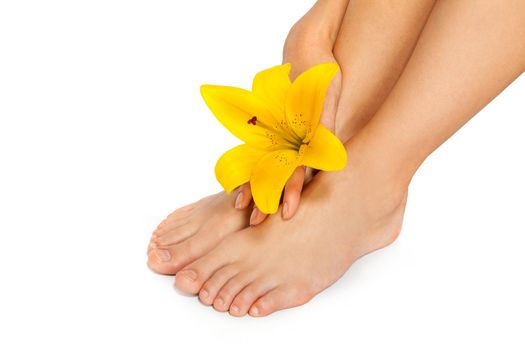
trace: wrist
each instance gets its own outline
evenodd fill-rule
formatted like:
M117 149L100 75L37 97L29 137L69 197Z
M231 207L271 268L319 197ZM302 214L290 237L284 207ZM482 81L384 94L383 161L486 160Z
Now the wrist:
M306 45L314 45L317 47L324 47L332 51L336 39L348 4L348 0L318 0L308 12L294 24L288 36L287 42L292 41L295 43L300 42Z
M318 0L314 5L310 11L309 11L318 23L316 30L318 31L320 39L324 40L333 47L335 42L349 2L349 0Z

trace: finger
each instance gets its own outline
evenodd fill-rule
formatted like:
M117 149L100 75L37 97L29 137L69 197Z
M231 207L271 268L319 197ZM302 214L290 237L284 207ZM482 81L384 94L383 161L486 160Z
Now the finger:
M242 185L237 189L235 198L234 205L236 209L243 209L247 208L250 203L251 203L252 197L251 191L249 183L246 183Z
M250 225L253 226L257 225L264 221L268 215L261 212L258 208L254 206L254 208L250 217Z
M308 167L306 167L305 174L304 184L308 184L318 172L318 170Z
M295 213L299 205L302 190L305 178L305 167L301 166L301 167L296 168L294 172L288 181L285 186L283 199L282 216L284 220L290 219Z

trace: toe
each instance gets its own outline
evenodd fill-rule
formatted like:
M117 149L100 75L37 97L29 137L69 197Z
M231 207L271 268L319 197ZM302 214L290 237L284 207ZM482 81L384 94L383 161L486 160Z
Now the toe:
M182 291L187 293L196 294L200 291L204 283L219 269L229 263L228 256L226 256L216 249L205 255L201 258L186 266L184 268L177 276L175 283L176 287Z
M225 311L229 310L231 305L232 301L241 290L247 285L252 282L252 278L249 274L245 272L241 272L229 280L220 290L218 294L213 303L214 308L219 311ZM237 306L231 312L233 316L238 313Z
M301 305L311 299L311 296L298 288L286 287L278 287L271 290L260 298L250 307L249 312L250 315L255 317L266 316L276 311Z
M154 271L161 274L172 275L176 272L171 264L172 256L172 252L168 249L161 249L156 247L148 250L148 266Z
M157 246L153 241L149 241L151 242L148 244L147 251L148 256L152 250L157 248Z
M248 311L253 303L260 297L272 289L273 285L269 280L257 280L247 286L234 298L230 307L230 313L234 316L244 316Z
M198 229L194 222L184 222L179 225L168 228L162 230L162 233L156 235L153 240L157 245L169 245L178 243L187 238L195 234Z
M239 273L239 267L235 264L230 264L221 268L214 273L204 284L201 289L199 293L199 298L204 304L208 305L212 305L217 295L220 290L231 278Z
M203 236L195 235L177 244L169 245L161 245L157 243L155 247L149 252L148 259L148 264L151 269L159 273L172 275L177 273L180 269L206 254L211 248L212 241Z

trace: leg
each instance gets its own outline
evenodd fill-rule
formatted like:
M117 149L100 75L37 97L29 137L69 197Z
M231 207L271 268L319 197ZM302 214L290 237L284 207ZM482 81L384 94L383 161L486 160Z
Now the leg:
M335 53L341 61L341 66L345 75L344 88L348 93L342 92L346 96L351 96L351 103L344 102L339 110L348 111L337 116L347 128L360 128L363 124L362 113L371 105L371 111L363 114L369 117L388 92L400 73L413 48L433 4L433 0L426 0L415 6L391 6L390 1L374 2L357 2L346 10L346 1L322 0L292 28L285 46L284 60L293 64L295 71L291 73L293 78L302 71L320 62L333 61L332 48L341 24L345 30L341 34L336 44ZM233 208L235 200L228 196L224 192L203 199L196 203L177 210L161 223L153 235L148 249L149 255L148 262L150 267L157 272L168 274L174 274L187 264L202 256L215 246L226 236L249 225L250 210L237 210ZM335 113L341 82L337 81L331 87L323 112L323 124L334 127L331 122ZM326 17L341 12L345 16L335 16L335 24L324 26L330 29L326 33L314 26L332 21ZM245 209L251 199L246 194L241 200L238 207ZM385 51L392 42L395 37L395 50ZM372 31L376 39L371 44L367 39ZM252 217L253 224L262 221L264 217ZM407 21L399 21L394 18L404 16ZM378 67L371 67L368 62L377 62ZM381 25L374 32L379 17ZM379 69L381 62L385 62L386 67ZM296 186L302 186L302 181L297 181ZM388 33L380 28L389 28ZM360 26L352 25L352 21ZM231 197L236 198L237 192Z
M205 254L222 240L227 235L245 227L250 223L255 224L262 221L265 216L256 210L251 214L251 194L248 186L243 185L229 196L223 192L204 198L197 202L176 210L164 220L160 224L154 232L148 247L148 265L156 272L167 274L175 274L180 268ZM348 0L318 0L314 6L291 30L286 41L284 49L284 61L292 63L293 69L291 75L292 79L305 70L316 64L335 60L332 53L333 46ZM333 124L335 116L335 108L339 93L340 80L336 80L330 90L330 96L327 97L323 114L323 122L329 125ZM287 189L303 185L303 179L295 177L295 181L288 183Z
M437 2L404 72L385 102L371 121L346 144L349 155L349 166L343 172L319 174L305 190L303 202L296 216L291 221L283 221L276 215L260 226L246 229L231 235L209 254L186 267L176 279L177 287L189 292L198 292L202 301L238 316L248 313L257 316L266 315L277 310L302 304L336 281L357 258L391 243L398 235L401 225L408 184L416 169L426 157L518 76L525 67L525 4L521 1L508 1L504 7L490 0Z
M386 97L405 66L431 10L435 0L410 1L402 3L390 0L344 2L329 0L330 6L327 1L318 1L315 6L318 11L307 14L299 24L299 28L293 29L287 41L296 46L291 50L285 50L285 62L299 63L298 68L309 67L320 62L340 61L344 79L343 83L340 75L335 78L327 94L320 122L335 132L345 142L356 132L363 127L377 110ZM320 14L334 10L335 3L335 13L345 13L336 23L340 27L337 39L330 38L329 42L335 56L325 50L319 51L315 43L319 38L300 28L310 21L320 22ZM299 167L295 172L286 185L283 198L283 218L288 219L292 217L298 207L305 174L304 167ZM254 207L250 223L256 225L267 217ZM342 102L336 115L340 94L343 94ZM294 78L301 72L292 70L291 77ZM345 87L340 93L342 83Z
M404 68L413 50L436 0L410 1L401 1L381 0L377 1L359 0L352 0L349 4L334 49L334 54L342 69L344 78L342 92L336 119L336 133L341 140L346 141L366 124L376 112L388 95Z

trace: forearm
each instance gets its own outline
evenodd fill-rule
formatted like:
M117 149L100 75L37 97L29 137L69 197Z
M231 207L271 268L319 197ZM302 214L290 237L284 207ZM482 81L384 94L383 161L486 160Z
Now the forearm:
M288 61L292 58L287 57L290 53L301 52L305 49L322 50L326 50L331 53L339 31L349 0L318 0L308 12L296 22L291 29L284 46L284 62Z
M349 0L318 0L307 14L306 16L310 15L316 19L319 23L317 38L333 45L335 42L349 2Z

